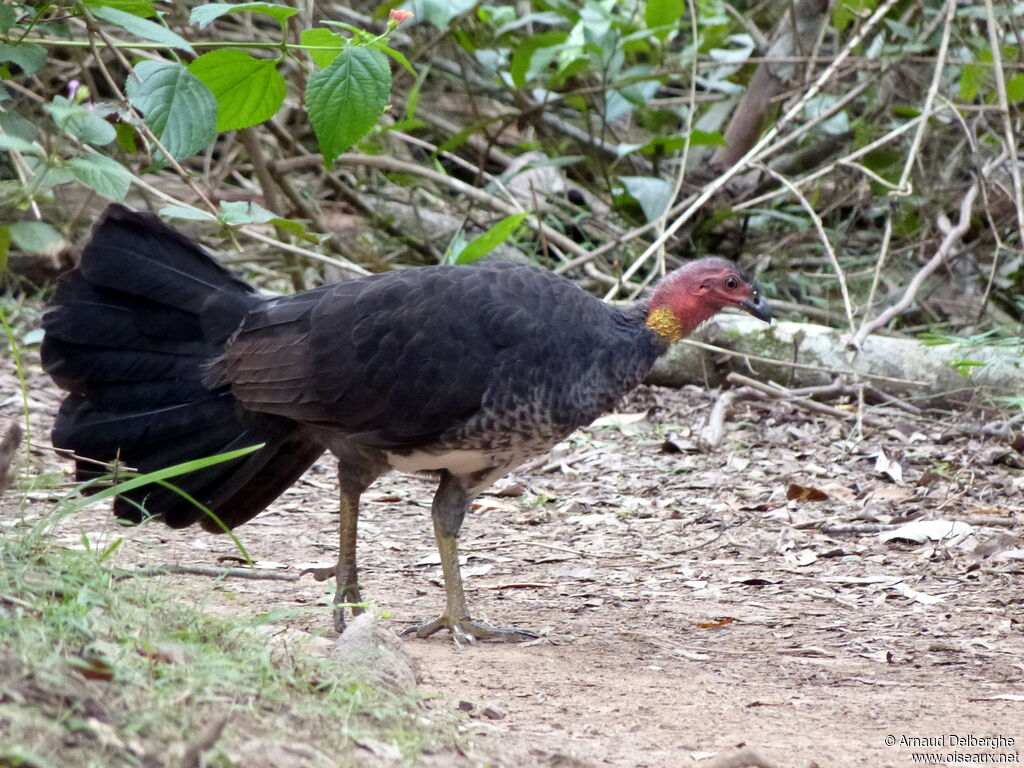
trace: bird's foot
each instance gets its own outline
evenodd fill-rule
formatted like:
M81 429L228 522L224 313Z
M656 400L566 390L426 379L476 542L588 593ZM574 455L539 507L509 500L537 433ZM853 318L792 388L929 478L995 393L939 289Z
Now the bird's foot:
M336 566L327 566L329 567L313 568L307 568L300 572L300 578L308 574L312 574L315 580L319 582L327 581L332 578L336 578L337 568Z
M321 582L326 581L332 578L336 579L336 588L333 600L334 609L333 614L333 622L335 630L340 634L344 632L346 624L345 619L345 608L350 608L353 617L362 614L364 610L358 583L354 581L346 584L338 576L338 566L332 566L321 568L308 568L302 571L300 575L312 574L315 580Z
M451 634L453 641L457 644L473 645L479 640L487 640L511 642L520 642L535 639L539 637L536 633L522 628L512 628L496 627L465 617L458 620L450 620L446 613L437 619L404 629L399 633L403 636L414 634L419 638L426 638L443 629L447 629Z

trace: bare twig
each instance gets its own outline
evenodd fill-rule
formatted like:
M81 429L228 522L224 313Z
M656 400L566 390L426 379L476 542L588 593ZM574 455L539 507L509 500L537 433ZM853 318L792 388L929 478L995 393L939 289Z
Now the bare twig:
M666 224L671 212L671 202L677 199L685 179L689 159L690 147L690 141L686 141L684 145L678 168L665 210L656 220L656 230L658 237L664 232ZM688 107L685 120L684 135L691 136L694 117L696 113L696 95L698 75L697 59L695 55L691 59L690 83L688 91ZM687 0L687 8L689 12L692 33L694 41L699 38L697 8L694 0ZM664 245L657 251L657 273L660 277L666 273Z
M701 440L710 448L717 448L723 440L725 432L724 425L726 414L736 397L736 391L731 389L722 392L716 400L708 417L708 421L700 435Z
M1013 183L1015 207L1020 238L1024 238L1024 193L1017 150L1019 137L1014 129L1008 102L1001 48L998 33L999 27L995 19L992 0L985 0L988 34L993 57L994 72L1000 112L1003 119L1004 139L1007 150L1010 154L1010 170Z
M312 260L322 262L333 266L343 271L361 275L369 275L370 271L342 257L329 257L314 251L277 240L268 236L261 234L250 228L243 227L242 231L249 237L279 249L300 255ZM133 183L159 199L177 205L188 208L195 208L186 203L164 192L157 187L149 184L136 177L132 179Z
M796 78L799 64L771 61L759 65L724 131L724 143L713 154L712 163L718 165L731 165L747 152L757 139L764 123L765 115L773 103ZM810 49L828 15L829 2L820 0L796 0L787 4L788 9L776 27L765 58L772 59L803 53Z
M199 566L174 564L163 565L121 570L116 574L121 577L148 577L174 574L185 575L195 575L216 578L240 578L254 580L298 581L301 574L243 568L218 568L206 566Z
M911 143L895 194L902 196L911 194L913 190L909 183L909 179L927 128L928 123L932 115L935 99L940 87L953 24L955 18L956 0L946 0L946 10L943 33L932 79L921 114L922 119Z
M107 82L124 107L139 118L138 130L161 152L168 163L178 175L192 190L195 195L210 211L216 214L217 208L200 188L191 174L187 172L168 150L157 136L142 119L142 115L131 103L127 96L117 84L107 68L95 45L94 35L103 40L105 47L111 51L131 77L138 79L130 62L118 46L113 45L100 24L95 24L95 17L82 5L83 16L89 35L89 40L95 63L101 70Z
M809 521L805 523L798 523L794 528L816 528L821 532L827 535L856 534L872 534L894 529L900 526L896 524L862 523L818 523L818 521Z
M798 200L814 224L826 252L837 276L849 326L852 333L854 325L852 304L846 282L846 278L821 219L811 204L792 182L785 177L763 164L755 164L789 190Z
M849 421L858 419L858 413L843 410L809 399L794 396L790 390L773 383L761 382L731 371L727 376L727 380L732 383L750 387L777 399L784 400L804 410L831 416ZM887 422L864 414L863 423L876 427L887 427Z
M706 186L701 193L695 196L673 222L623 273L622 280L627 281L637 272L662 245L666 242L712 198L742 171L747 169L753 161L767 154L766 150L788 125L824 87L865 37L885 16L897 0L884 0L867 20L836 54L830 65L824 69L803 95L779 119L739 160ZM605 298L611 298L618 292L614 289L608 292ZM777 142L772 149L783 146L784 142Z
M888 132L874 141L835 161L826 165L811 173L792 182L798 187L803 187L833 173L838 165L850 165L857 168L862 168L859 164L854 165L853 161L870 153L890 143L915 127L923 120L922 116L917 116ZM733 207L737 210L744 210L758 207L789 191L782 188L775 189L737 204Z
M339 164L356 165L413 174L450 188L471 199L505 215L521 213L523 209L517 204L507 202L483 190L466 183L459 179L422 166L385 156L376 156L352 154L343 154L336 159ZM580 245L560 232L540 222L537 217L529 217L523 222L559 248L576 256L583 256L587 253ZM276 162L271 165L276 172L282 173L300 167L323 164L320 155L306 155Z
M874 304L874 299L881 277L882 269L887 259L889 251L893 229L893 222L894 212L891 204L885 219L883 234L878 257L876 261L872 282L865 305L865 312L870 311Z
M901 298L873 320L864 322L847 344L854 349L859 349L869 334L888 323L911 305L925 279L941 265L953 252L970 228L974 202L979 192L981 180L970 187L962 200L957 224L949 230L933 256L918 272L911 280Z

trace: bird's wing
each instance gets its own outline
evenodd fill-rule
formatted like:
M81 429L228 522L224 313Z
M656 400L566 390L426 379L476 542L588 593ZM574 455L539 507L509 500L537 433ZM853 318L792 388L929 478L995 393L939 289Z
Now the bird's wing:
M345 432L383 448L410 447L428 442L478 414L497 372L509 369L501 361L533 337L540 343L548 317L542 307L557 307L560 291L587 298L572 285L540 270L525 268L447 268L439 267L395 272L350 281L266 303L251 313L225 353L225 374L233 393L247 409L275 414Z

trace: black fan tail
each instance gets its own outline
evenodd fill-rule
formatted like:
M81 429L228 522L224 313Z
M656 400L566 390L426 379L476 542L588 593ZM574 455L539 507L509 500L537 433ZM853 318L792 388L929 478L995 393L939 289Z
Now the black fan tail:
M248 313L263 301L251 287L216 262L209 254L155 217L112 204L97 223L79 265L60 280L51 309L43 319L42 367L69 393L62 406L53 432L53 446L73 452L79 481L110 473L105 464L145 473L257 444L265 446L250 454L129 491L115 501L117 517L134 523L153 515L178 528L200 521L210 530L221 529L196 502L213 512L228 528L243 523L262 511L312 464L324 449L297 424L287 419L245 412L227 387L204 384L203 376Z

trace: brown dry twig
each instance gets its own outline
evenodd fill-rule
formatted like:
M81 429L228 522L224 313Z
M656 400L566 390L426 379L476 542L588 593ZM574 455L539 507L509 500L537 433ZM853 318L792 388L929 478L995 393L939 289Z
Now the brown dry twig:
M858 351L869 334L885 325L911 305L925 279L941 265L947 258L951 257L964 236L970 229L974 202L978 196L981 181L971 184L961 203L958 223L948 230L943 240L933 256L914 276L899 300L871 321L865 321L850 340L848 346Z
M861 41L881 22L897 0L883 0L871 15L836 54L832 61L798 99L786 111L735 164L726 169L691 200L686 201L685 207L654 241L622 274L623 283L629 280L643 265L659 249L712 198L734 178L749 167L752 162L762 160L790 143L798 131L783 137L783 131L798 115L802 114L807 104L829 83ZM606 294L605 299L613 298L617 291L613 288Z
M707 423L700 433L700 439L711 449L717 448L721 443L725 435L724 424L727 411L737 396L736 390L724 390L716 400L709 415Z
M520 208L461 180L426 167L385 156L352 154L348 152L338 157L336 162L345 165L358 165L405 173L413 174L450 188L471 199L505 215L510 215L523 212ZM523 222L562 250L578 257L583 256L587 253L580 245L562 233L540 222L534 217L529 217ZM318 155L305 155L275 162L270 165L275 173L285 173L302 167L322 165L322 158Z
M727 375L727 380L735 384L749 387L776 399L784 400L804 410L835 417L848 421L857 419L859 414L847 411L796 395L793 391L773 383L757 381L738 373L732 372ZM879 428L888 427L888 422L869 415L863 415L863 423Z
M118 571L115 576L119 578L160 576L173 574L196 575L217 578L227 577L260 580L298 581L302 574L242 568L221 568L173 564L146 567Z

